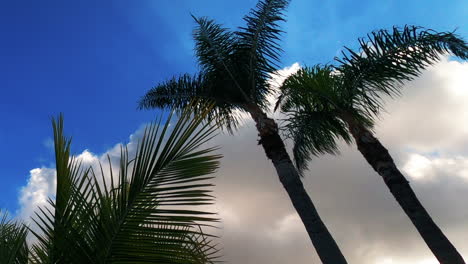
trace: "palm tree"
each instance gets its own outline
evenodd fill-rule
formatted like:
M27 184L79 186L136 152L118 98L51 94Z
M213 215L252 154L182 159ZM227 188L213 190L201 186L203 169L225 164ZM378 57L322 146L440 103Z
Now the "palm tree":
M293 150L296 166L304 171L312 156L327 153L337 154L337 140L342 139L349 144L353 138L359 150L371 166L383 179L388 188L415 226L433 253L441 263L449 264L465 263L461 256L435 223L421 204L410 186L408 181L398 169L388 151L373 134L372 130L375 118L383 107L383 95L392 96L398 95L403 82L417 77L422 69L437 62L442 54L448 52L462 59L468 59L468 44L452 33L448 32L439 33L412 26L406 26L402 29L394 28L391 32L384 30L374 32L365 39L360 39L361 53L347 49L343 59L336 59L341 63L337 66L316 66L302 69L286 79L281 88L281 94L276 107L280 106L282 111L288 115L286 128L287 134L295 141Z
M34 219L38 229L30 229L38 241L31 248L29 254L30 263L170 263L217 263L218 251L213 243L214 236L203 233L201 227L213 225L217 220L213 214L205 210L196 210L193 206L213 204L213 198L210 194L212 185L207 181L213 178L212 173L218 168L220 156L212 153L216 148L199 148L215 135L216 126L207 124L201 125L204 115L192 118L190 111L185 111L177 122L171 124L171 117L164 123L154 124L147 127L134 156L126 148L122 147L118 175L113 175L112 165L108 164L110 173L105 174L102 164L95 174L95 169L82 167L79 160L70 156L70 140L63 135L63 119L53 120L57 178L57 185L55 201L49 200L49 207L41 208Z
M4 264L27 264L28 258L28 251L26 239L27 235L27 228L22 224L18 222L13 221L9 218L7 213L0 210L0 258Z
M215 102L215 107L208 117L221 123L226 130L232 133L237 127L239 120L239 113L248 113L254 121L260 137L259 143L263 146L266 155L272 162L277 172L280 181L287 192L295 209L298 213L314 246L323 263L332 264L342 264L346 261L336 243L323 222L305 189L298 173L287 152L283 141L278 132L278 127L275 121L267 116L266 112L268 104L267 97L272 91L268 84L269 74L277 70L281 50L278 42L282 32L279 27L279 22L284 21L284 11L288 4L289 0L261 0L253 10L244 18L246 25L237 31L232 32L211 20L206 18L194 18L197 25L194 31L195 48L200 70L198 74L192 75L185 74L165 82L161 83L146 93L139 103L139 107L144 109L174 107L179 108L185 107L192 98L196 98L203 102ZM194 114L198 112L198 106L193 107Z

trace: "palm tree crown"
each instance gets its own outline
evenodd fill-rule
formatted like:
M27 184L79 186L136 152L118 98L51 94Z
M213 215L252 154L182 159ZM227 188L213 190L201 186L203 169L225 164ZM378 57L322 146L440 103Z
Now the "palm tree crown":
M359 150L370 165L380 175L390 191L414 225L424 240L441 264L465 264L463 258L433 220L417 198L408 181L398 169L388 151L374 135L372 131L374 120L383 107L383 96L397 96L401 86L405 80L410 80L419 75L421 69L436 62L444 52L448 52L463 59L468 59L468 44L452 33L440 33L415 27L406 27L402 30L395 28L392 33L384 30L372 33L367 40L360 39L361 53L356 53L349 49L342 59L337 59L341 64L335 67L329 66L305 68L287 79L282 86L282 93L277 104L289 117L286 131L294 140L294 156L298 168L303 172L307 167L307 163L313 155L337 152L337 140L341 138L349 144L353 138Z
M279 22L284 21L283 12L289 1L283 0L270 0L268 1L260 1L250 14L245 17L246 25L233 32L223 27L212 20L205 17L199 18L193 17L197 25L193 33L195 44L196 55L200 68L199 73L194 75L184 74L162 83L150 90L139 102L139 107L144 109L157 108L168 108L175 107L180 110L189 103L192 98L198 98L200 103L208 101L216 103L213 111L207 118L222 121L228 131L233 132L239 123L239 117L238 113L247 111L248 105L255 105L265 110L268 103L265 97L272 92L267 82L270 73L277 69L281 49L278 42L282 32L279 28ZM194 112L199 108L194 107Z
M288 115L285 133L295 141L293 152L296 164L301 171L305 170L312 156L326 153L337 154L337 140L342 139L349 144L352 137L349 132L346 120L351 118L372 131L375 119L382 110L385 96L394 97L400 95L400 90L405 81L411 80L419 75L422 69L439 61L442 55L448 53L463 59L468 59L468 44L456 35L450 32L444 32L440 33L414 26L406 26L402 29L394 27L392 31L383 30L372 32L368 37L358 40L361 48L359 53L345 47L342 58L335 58L339 65L318 65L311 67L304 67L294 74L287 78L281 87L281 94L275 107Z

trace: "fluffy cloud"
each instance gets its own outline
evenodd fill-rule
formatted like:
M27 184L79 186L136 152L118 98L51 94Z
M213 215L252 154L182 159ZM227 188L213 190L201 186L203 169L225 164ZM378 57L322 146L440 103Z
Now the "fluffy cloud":
M56 177L56 173L55 169L47 168L35 168L30 171L30 176L27 185L22 188L20 192L19 202L20 208L18 215L21 218L29 222L30 217L38 207L42 207L47 205L47 201L49 197L53 197L55 195Z
M454 61L444 58L440 63L424 72L421 77L405 86L402 97L387 103L388 114L382 116L375 134L389 150L398 165L407 176L420 200L434 219L464 256L468 258L468 244L465 239L468 232L466 202L468 198L468 132L466 123L468 111L468 89L468 64ZM215 182L217 202L214 208L222 220L219 232L225 260L229 263L257 264L262 263L320 263L303 227L277 177L271 162L266 158L262 148L257 145L257 133L251 120L247 122L235 136L221 135L209 144L219 145L224 156ZM375 264L428 264L437 263L409 220L395 201L380 178L365 161L355 147L341 144L342 154L338 156L327 155L313 160L309 171L303 179L305 187L316 205L320 214L339 244L350 263ZM48 195L52 195L53 169L43 168L32 170L28 185L23 189L20 201L25 215ZM120 147L117 145L103 155L95 155L87 150L79 156L90 163L105 162L107 154L117 161ZM300 65L296 64L285 71L297 70ZM130 138L129 146L134 143L136 136Z
M279 95L279 88L286 79L286 78L295 73L301 68L300 64L296 62L290 66L283 69L279 70L274 73L270 74L270 77L269 84L272 89L273 92L268 98L269 101L271 106L270 110L272 111L275 104Z
M403 96L397 100L389 103L387 108L388 112L380 126L379 134L383 135L399 147L403 147L409 150L426 153L443 152L450 154L459 153L468 154L468 137L465 137L468 133L468 108L466 104L468 100L468 64L450 60L445 56L441 62L427 70L422 76L405 86L403 90Z
M465 240L468 229L466 222L468 215L465 203L468 197L468 184L466 176L468 169L466 117L468 96L461 88L468 82L468 64L454 61L444 58L440 63L424 72L421 77L404 86L402 97L387 103L388 114L384 114L377 126L377 135L393 156L398 165L407 176L421 201L433 218L464 256L468 256L468 244ZM320 263L304 230L279 182L272 166L260 146L256 145L257 135L252 122L248 123L234 138L224 135L216 139L224 156L217 181L217 193L220 215L224 222L222 236L227 261L231 263ZM380 178L365 161L355 147L341 144L342 154L338 156L323 156L312 161L311 170L304 179L304 183L325 222L335 237L350 263L378 264L383 263L403 264L410 263L437 263L435 259L409 220L398 205Z
M463 156L445 157L434 157L421 155L421 154L414 153L409 155L409 157L403 168L406 173L415 180L434 180L435 177L442 177L443 173L448 173L452 177L456 176L468 181L468 157Z

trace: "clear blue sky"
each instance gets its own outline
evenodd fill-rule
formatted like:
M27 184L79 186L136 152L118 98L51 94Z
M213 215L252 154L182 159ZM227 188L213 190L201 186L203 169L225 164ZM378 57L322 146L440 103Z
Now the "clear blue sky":
M136 111L136 102L151 86L175 74L196 71L191 34L193 23L190 14L212 17L229 27L243 26L241 18L258 1L254 0L180 0L170 1L140 0L136 1L104 0L97 1L85 0L76 1L50 0L5 0L0 2L0 121L0 161L0 207L14 212L17 207L18 191L25 185L30 169L50 165L53 161L53 152L47 145L51 138L50 118L61 112L65 114L66 132L74 137L74 151L80 152L88 148L95 153L102 153L118 142L125 142L130 134L144 123L153 119L157 112ZM331 62L343 45L355 47L357 37L361 37L372 30L407 24L419 25L441 31L458 29L457 33L468 40L468 0L439 1L405 0L361 1L344 0L328 1L293 0L288 11L288 21L285 25L283 67L296 62L308 64Z

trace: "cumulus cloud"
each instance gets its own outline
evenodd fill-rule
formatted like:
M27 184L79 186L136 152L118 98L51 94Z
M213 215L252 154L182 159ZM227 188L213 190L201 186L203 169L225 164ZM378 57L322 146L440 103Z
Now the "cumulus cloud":
M408 178L420 200L436 222L464 256L468 258L468 244L466 240L468 232L466 201L468 197L468 132L466 123L468 110L468 86L468 64L454 61L444 58L440 63L424 72L421 77L404 86L402 97L387 103L388 114L384 114L377 126L376 135L389 150L398 165ZM214 206L222 221L219 231L225 260L229 263L257 264L262 263L320 263L303 227L277 177L272 165L257 142L257 133L252 121L246 121L246 125L234 136L221 134L210 143L221 147L220 151L224 156L215 181L217 202ZM313 160L309 171L303 179L306 188L324 221L339 244L350 263L375 264L428 264L437 263L411 223L389 192L382 180L365 161L355 147L341 144L342 155L338 156L327 155ZM34 208L33 203L41 203L46 195L52 195L53 169L41 168L32 170L28 184L21 193L22 208ZM91 163L106 160L105 156L85 151L80 156ZM120 149L117 145L106 153L116 160ZM300 66L296 64L284 71L290 71ZM129 145L136 141L131 138Z
M23 187L20 191L20 195L19 200L20 209L18 215L20 218L29 222L30 218L38 207L43 207L47 205L47 201L49 197L53 197L55 195L56 177L56 173L55 169L47 168L35 168L30 171L30 176L27 185Z
M400 147L423 153L436 152L445 152L449 154L458 153L468 154L468 137L465 137L468 133L468 108L466 102L468 102L468 63L451 60L447 57L443 57L442 61L429 69L419 78L406 85L403 90L403 96L394 101L389 102L387 109L389 114L383 116L384 120L380 125L379 133L388 137L392 144L396 144Z
M376 135L389 150L398 165L407 176L419 198L434 219L464 256L468 256L468 244L465 240L468 233L466 202L468 195L468 184L466 180L467 165L468 137L465 125L468 95L459 89L468 83L468 64L443 58L441 62L424 72L421 77L405 85L402 97L387 103L388 114L384 114L377 126ZM217 193L220 216L224 221L222 236L227 262L234 263L316 263L320 262L271 165L260 146L256 145L257 135L252 122L247 122L246 127L233 137L224 135L217 139L224 157L217 181ZM392 263L396 264L417 263L437 263L435 259L407 217L391 195L383 182L354 147L341 144L342 154L336 157L327 155L313 160L310 171L304 179L305 186L316 205L322 217L350 262L369 264ZM223 211L224 205L230 209Z
M456 176L468 181L468 157L463 156L445 157L434 157L422 155L415 153L410 154L408 159L402 169L411 177L416 180L430 180L435 178L433 177L442 177L443 173L448 173L452 177Z
M295 73L301 68L300 64L296 62L290 66L284 68L275 72L270 74L270 78L268 82L270 86L273 89L270 89L274 92L267 98L270 103L270 110L272 111L274 106L275 106L277 99L279 95L279 88L287 78L291 75Z

